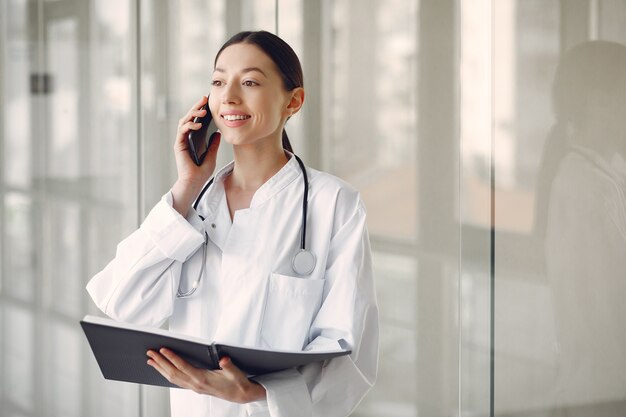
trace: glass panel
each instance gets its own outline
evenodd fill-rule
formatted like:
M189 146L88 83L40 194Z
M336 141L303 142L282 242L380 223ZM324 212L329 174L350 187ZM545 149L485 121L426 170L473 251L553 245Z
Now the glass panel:
M355 416L413 416L417 414L417 405L414 398L417 388L415 374L417 354L416 347L416 331L417 311L415 301L417 290L416 280L417 266L413 258L375 252L373 256L374 271L376 279L379 308L381 313L380 356L378 380L372 391L365 398L354 413Z
M460 67L461 77L461 155L463 166L463 173L461 181L462 194L460 215L462 223L468 226L490 227L490 204L491 110L491 24L491 0L461 1L461 63Z
M173 29L170 33L171 39L177 47L171 52L175 63L170 66L172 87L171 93L177 107L173 108L172 121L177 120L170 126L176 126L177 122L202 95L206 95L210 89L210 84L215 54L226 38L226 29L222 24L216 23L222 20L226 12L224 5L218 9L217 5L210 6L210 2L181 0L175 13L172 13L169 17ZM203 45L190 54L189 45ZM167 138L167 143L173 143L174 137L171 133ZM207 27L211 27L215 24L215 29L207 31ZM217 28L222 28L221 32L217 32ZM171 153L171 147L166 150Z
M1 61L9 63L2 70L4 74L2 90L4 94L2 98L4 130L1 134L11 140L4 140L2 168L5 182L13 186L26 187L30 185L31 179L31 153L33 148L31 143L32 127L29 121L31 116L30 99L30 75L33 71L34 43L29 41L28 9L26 0L11 0L2 3L0 11L11 18L1 20L7 23L6 28L2 26L3 36L6 41L3 49L6 57Z
M3 293L27 301L33 301L35 286L35 250L36 240L33 228L36 221L34 217L30 198L20 194L13 193L5 195L4 220L5 243L3 269Z
M626 32L624 29L624 22L626 22L626 8L624 5L623 0L602 0L597 2L599 9L598 18L599 16L600 31L599 39L626 44Z
M454 5L450 2L384 1L334 1L322 10L323 37L321 89L324 101L321 121L324 168L345 179L361 192L368 210L368 225L376 252L374 261L381 316L381 338L380 377L371 394L367 396L353 415L442 416L458 413L458 370L459 232L455 206L458 192L458 149L455 87L458 83L455 52L456 26ZM304 21L306 43L308 14Z
M490 233L491 215L490 211L491 191L491 94L491 16L492 2L488 0L460 2L461 45L460 50L461 99L460 106L461 129L460 134L460 157L462 162L460 179L459 210L462 237L460 254L461 270L460 299L460 396L460 415L477 416L490 415L490 396L491 302Z
M404 240L415 239L417 230L415 214L417 210L416 189L416 143L415 139L417 119L417 40L418 2L402 0L390 1L355 1L345 0L331 3L331 50L326 52L330 61L323 88L327 88L330 101L323 118L329 127L325 144L326 165L333 173L345 179L361 191L368 210L368 222L372 235Z
M83 287L93 271L99 270L111 259L118 241L136 227L138 195L136 98L134 93L136 61L133 21L134 0L50 1L11 0L1 3L1 24L2 78L2 170L0 191L1 211L3 291L0 295L0 309L3 313L0 348L2 415L47 416L96 415L95 410L105 410L102 415L136 416L139 402L138 389L118 384L113 388L103 380L99 369L87 368L85 358L93 356L76 321L88 310L94 312ZM43 353L35 355L34 346L47 346Z
M6 335L1 342L4 367L4 372L2 376L2 383L5 403L3 407L20 409L27 412L32 412L35 406L34 385L33 375L35 368L34 318L32 313L26 309L9 304L4 304L3 336Z
M209 93L214 56L226 37L227 31L234 33L239 27L226 27L239 20L242 12L237 6L238 2L190 0L181 0L166 3L151 0L142 2L142 18L145 24L142 30L142 72L143 106L141 115L144 128L143 159L145 168L143 180L145 209L142 218L171 187L176 179L176 169L172 148L178 121L201 96ZM227 146L222 146L218 159L219 167L232 159L232 153ZM164 44L172 45L170 49L163 49Z
M134 107L136 103L134 77L136 61L133 43L135 29L130 26L134 0L117 0L111 1L93 0L93 9L90 20L85 19L81 24L81 32L89 32L90 42L88 49L81 51L83 55L80 66L89 72L89 78L76 85L82 94L80 100L84 105L85 116L79 121L79 127L83 133L81 143L81 165L82 179L77 185L77 192L91 196L100 205L114 205L133 206L137 199L137 184L133 180L137 175L137 147L136 128L138 124ZM123 224L128 227L134 227L134 216L129 214L125 217L120 217L114 222Z
M626 256L626 143L626 45L622 43L586 42L577 45L560 56L559 66L554 79L555 93L553 98L556 111L553 129L546 139L545 149L552 151L550 158L544 158L545 168L552 175L541 178L548 194L544 239L546 275L555 317L557 346L556 406L568 413L583 413L587 415L622 416L626 408L626 331L623 323L626 307L623 301L626 290ZM621 13L625 13L626 5L622 3ZM626 33L622 25L622 35Z
M85 295L82 273L82 264L86 254L84 249L86 245L85 238L81 233L81 214L79 205L52 200L48 202L45 213L46 232L43 243L43 247L45 278L45 294L48 300L46 307L70 317L81 317L82 306Z
M626 331L621 319L626 313L623 301L626 290L626 216L626 53L624 25L615 23L626 13L626 3L609 1L577 2L515 1L494 1L494 126L496 195L495 238L496 304L495 314L496 380L496 415L623 416L626 408ZM617 40L623 43L588 42L595 38ZM589 25L572 25L574 14Z
M117 246L121 239L130 233L130 226L126 227L123 223L131 224L132 220L128 218L127 209L122 206L100 206L98 207L90 207L85 214L87 224L86 233L81 240L84 259L84 264L87 269L87 273L82 278L79 286L81 290L80 297L84 304L94 307L90 299L85 299L86 295L83 290L89 279L104 268L109 261L114 258Z
M305 132L305 118L313 119L311 113L320 99L321 90L316 76L319 71L320 62L310 62L313 58L308 58L312 53L304 47L304 23L306 11L303 0L295 0L283 1L277 0L278 10L277 34L293 48L301 62L304 75L304 83L306 91L305 105L300 112L290 118L285 127L291 144L295 153L311 166L311 159L308 154L308 149L311 145L310 141L315 141L316 148L321 136L319 127L313 132ZM316 19L308 24L313 26L319 37L320 22ZM311 1L308 6L320 9L321 5ZM310 35L309 42L317 43L319 47L319 40ZM313 121L316 126L320 125L318 121Z
M495 191L495 257L494 264L496 277L494 326L495 330L495 412L499 415L509 414L530 415L539 411L548 412L552 409L556 368L554 358L554 319L550 287L542 275L540 246L534 236L539 213L535 211L539 196L536 187L544 141L552 120L552 106L549 95L560 47L560 8L565 3L556 1L505 1L494 3L493 50L493 126Z
M46 50L49 75L53 75L53 92L49 108L49 131L48 172L51 177L68 178L77 177L79 173L80 147L78 140L78 87L76 83L79 79L78 64L78 45L77 36L78 24L76 19L69 18L50 22L47 27L47 38L49 42Z
M242 0L242 21L241 30L265 30L276 34L276 6L279 1L257 0Z
M78 332L74 322L67 323L48 318L46 327L47 339L45 354L46 362L43 367L43 372L48 394L45 409L53 415L57 416L78 417L84 415L81 411L84 382L81 370L81 351L84 347L84 336Z

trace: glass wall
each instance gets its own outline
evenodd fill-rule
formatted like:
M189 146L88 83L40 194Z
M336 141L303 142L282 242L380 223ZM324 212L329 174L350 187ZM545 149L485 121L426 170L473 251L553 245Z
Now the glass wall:
M1 3L1 87L2 112L0 188L2 244L1 263L0 324L1 414L8 416L34 416L137 415L139 389L105 382L85 345L77 321L83 314L96 311L85 296L84 286L87 278L101 268L114 253L118 239L134 228L137 222L138 158L136 136L137 114L133 87L136 83L134 39L130 1L46 1L8 0Z
M503 193L496 198L496 205L520 205L514 201L524 195L528 207L518 215L520 230L515 232L496 219L499 236L497 263L502 284L496 308L501 336L495 339L501 353L497 366L496 383L507 375L510 400L505 403L512 409L542 409L546 403L564 415L619 416L626 412L626 330L619 322L625 312L622 300L626 293L626 233L625 165L626 149L626 28L623 24L626 11L626 3L617 1L591 1L578 4L535 2L512 2L507 10L495 9L496 16L502 12L513 16L512 49L506 81L515 98L511 103L510 128L495 134L495 141L505 140L513 149L512 156L496 153L496 177L503 175L506 182L496 181ZM524 335L506 339L506 331ZM521 401L518 392L534 401ZM496 63L503 53L495 49ZM527 35L532 32L540 34L540 39ZM502 100L495 96L495 107Z
M225 39L243 28L276 32L293 46L303 62L307 92L305 108L286 125L295 150L310 166L337 174L360 190L367 207L381 317L381 352L378 382L353 416L626 416L626 328L621 324L626 294L626 22L626 3L617 0L1 0L0 5L0 415L11 417L58 416L169 416L168 391L103 380L77 322L82 316L97 313L83 286L113 257L117 242L134 230L176 178L172 147L177 121L209 89L213 57ZM227 164L233 152L222 146L217 164Z
M461 193L464 197L463 219L474 228L491 230L489 264L473 273L469 261L462 265L462 288L473 288L462 295L472 306L480 300L491 307L490 327L462 333L463 346L475 346L482 354L465 356L461 392L470 409L482 408L487 397L494 416L621 416L626 414L626 328L620 324L626 295L626 235L624 231L626 212L624 159L626 152L626 26L626 3L619 1L531 1L501 0L461 3L461 63L462 161ZM469 386L476 382L471 363L489 364L491 378L481 394ZM462 330L473 321L472 314L462 315ZM463 251L475 250L464 244Z

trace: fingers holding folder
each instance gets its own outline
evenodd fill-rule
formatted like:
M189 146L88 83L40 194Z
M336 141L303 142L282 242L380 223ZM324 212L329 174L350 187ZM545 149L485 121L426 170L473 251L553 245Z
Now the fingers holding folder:
M207 370L194 367L171 350L166 348L162 348L158 351L148 350L147 355L150 359L146 363L153 367L171 383L183 388L191 389L195 392L221 398L232 402L243 403L265 399L265 389L260 385L252 381L238 368L232 362L228 357L221 358L219 362L220 370Z

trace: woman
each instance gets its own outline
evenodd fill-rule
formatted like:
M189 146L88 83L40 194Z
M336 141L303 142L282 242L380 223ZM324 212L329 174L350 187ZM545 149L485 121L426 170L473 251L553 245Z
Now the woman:
M195 209L192 204L215 169L220 137L211 146L202 164L197 167L189 156L186 140L189 131L201 128L193 119L204 114L205 96L179 121L175 147L178 179L137 230L118 245L116 258L89 282L87 289L99 308L114 319L158 327L168 319L170 330L220 342L277 349L302 350L349 348L352 355L249 379L226 358L221 359L219 372L196 369L168 350L150 351L148 363L182 389L171 389L172 416L347 416L375 382L378 350L378 320L364 207L358 192L334 176L300 166L292 152L283 126L304 104L302 68L293 50L277 36L264 31L239 33L226 42L216 56L209 106L221 134L221 139L233 145L234 161L217 172ZM300 248L305 170L308 177L307 249L317 258L311 273L294 273L293 258ZM195 287L197 291L189 297L180 297Z

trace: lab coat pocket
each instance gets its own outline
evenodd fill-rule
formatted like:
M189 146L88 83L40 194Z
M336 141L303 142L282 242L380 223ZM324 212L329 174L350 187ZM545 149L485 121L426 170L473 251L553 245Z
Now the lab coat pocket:
M324 279L307 279L272 273L270 278L261 332L263 342L266 346L274 349L295 350L300 350L306 345L310 326L315 315L320 308L324 285Z

